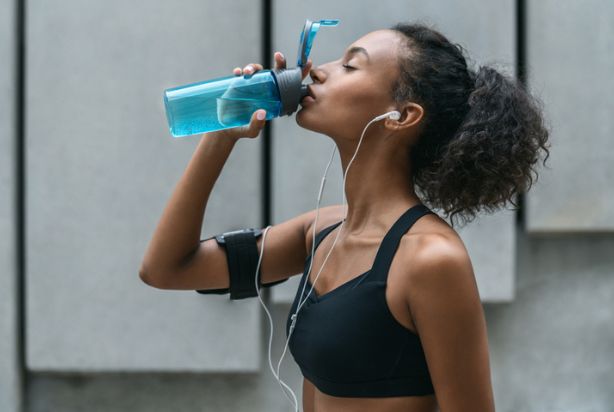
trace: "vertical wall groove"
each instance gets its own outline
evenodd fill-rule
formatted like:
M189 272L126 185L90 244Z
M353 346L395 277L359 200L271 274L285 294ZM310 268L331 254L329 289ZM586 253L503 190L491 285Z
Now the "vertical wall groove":
M261 184L261 206L262 210L261 227L265 227L272 224L271 218L272 214L272 168L271 164L272 150L272 139L271 122L267 120L261 134L262 141L261 152L261 169L262 173ZM262 0L261 31L262 50L261 61L264 68L271 62L272 48L272 0ZM268 362L268 342L267 333L261 333L267 331L270 326L263 310L262 309L260 320L260 340L262 344L261 356ZM272 310L271 304L272 302L270 288L261 288L262 299L266 306ZM267 373L268 368L264 368L264 373Z
M271 171L271 154L272 150L271 131L270 121L267 121L262 132L262 150L261 154L262 186L262 226L265 227L271 224L271 207L272 203L271 192L272 180ZM272 60L272 0L262 0L262 14L261 18L262 30L262 52L261 61L265 69Z
M516 66L517 78L523 85L527 86L526 69L526 32L527 28L526 19L526 0L516 0ZM524 230L526 217L525 206L525 193L518 194L518 210L516 215L517 221L516 223L520 230Z
M25 53L26 23L25 0L16 0L16 71L15 140L15 172L16 228L15 235L17 290L16 296L17 314L17 349L20 393L19 395L22 411L28 411L27 396L26 342L26 294L25 229L25 106L25 71L26 57Z

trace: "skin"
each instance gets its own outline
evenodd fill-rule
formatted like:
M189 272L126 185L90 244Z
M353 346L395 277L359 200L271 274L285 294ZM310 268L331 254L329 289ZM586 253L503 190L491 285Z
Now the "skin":
M321 295L330 291L371 267L382 238L399 216L410 207L421 202L413 188L410 159L407 153L421 135L425 109L412 101L400 105L394 102L390 93L390 85L399 76L398 55L402 40L396 32L389 30L378 30L361 37L349 46L341 58L310 69L311 62L305 69L313 80L311 87L316 97L315 101L307 103L295 114L298 126L329 136L338 148L344 173L353 156L364 128L371 119L393 109L402 113L400 120L387 119L370 124L347 176L345 190L348 206L339 205L323 208L315 232L346 218L337 242L314 287L317 294ZM391 265L387 281L386 300L393 317L406 328L420 335L436 395L387 398L349 398L333 397L321 392L305 378L303 386L303 409L307 412L341 411L428 412L440 410L444 412L495 411L491 382L486 324L471 261L460 237L446 222L435 215L427 215L419 219L403 237ZM340 229L335 229L322 242L316 251L310 279L313 283ZM254 120L243 133L255 137L263 123ZM363 47L370 58L361 53L346 53L353 46ZM276 67L285 68L285 62L281 54L275 53ZM306 244L311 246L313 226L306 229ZM242 72L248 73L262 69L261 65L253 64ZM241 69L235 68L235 74L241 74ZM345 69L344 64L356 69Z

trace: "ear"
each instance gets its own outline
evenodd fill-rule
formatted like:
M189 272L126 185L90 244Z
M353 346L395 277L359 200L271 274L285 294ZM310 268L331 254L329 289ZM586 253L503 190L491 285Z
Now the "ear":
M397 109L401 114L400 120L386 119L387 127L396 130L401 130L405 129L412 128L418 125L422 119L424 114L424 110L422 106L416 103L411 102L405 104L401 109Z

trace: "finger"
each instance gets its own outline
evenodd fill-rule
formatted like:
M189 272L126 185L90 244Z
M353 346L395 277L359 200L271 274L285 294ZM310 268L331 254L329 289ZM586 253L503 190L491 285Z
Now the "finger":
M274 56L275 64L275 68L278 69L285 69L286 67L286 63L284 55L280 52L276 52Z
M233 70L233 74L236 75L241 75L242 73L242 71L240 67L235 67Z
M262 109L258 109L260 110L255 111L252 116L252 122L255 123L257 127L261 128L265 124L266 120L266 110Z
M242 134L246 137L254 138L257 137L264 126L266 122L266 112L264 109L260 109L252 113L249 125L245 127ZM260 116L263 119L259 119Z
M304 67L303 68L302 73L302 77L303 79L308 75L311 70L312 66L312 60L310 59L308 59L308 61Z
M263 67L261 64L255 63L249 63L243 70L243 71L246 75L247 74L253 73L264 68Z

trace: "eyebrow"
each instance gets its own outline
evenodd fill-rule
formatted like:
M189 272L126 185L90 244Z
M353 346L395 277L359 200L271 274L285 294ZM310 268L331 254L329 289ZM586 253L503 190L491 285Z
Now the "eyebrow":
M359 52L364 54L370 62L370 58L368 53L366 49L362 47L355 46L351 48L345 53L349 54L353 54Z

